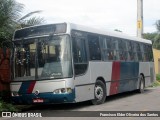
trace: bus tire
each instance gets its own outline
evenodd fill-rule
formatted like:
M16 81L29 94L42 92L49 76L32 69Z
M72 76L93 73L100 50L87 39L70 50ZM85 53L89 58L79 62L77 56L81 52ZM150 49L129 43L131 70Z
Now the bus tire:
M94 92L95 100L94 98L91 102L93 103L91 104L98 105L104 103L106 98L106 89L105 85L101 80L97 80L95 85Z
M140 77L140 82L138 91L139 93L143 93L144 91L145 85L144 78L141 74Z

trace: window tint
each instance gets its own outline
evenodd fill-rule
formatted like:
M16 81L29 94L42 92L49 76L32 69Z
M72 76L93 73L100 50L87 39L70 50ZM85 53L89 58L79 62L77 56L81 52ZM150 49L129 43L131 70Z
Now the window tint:
M102 58L104 61L109 60L118 60L118 42L115 38L109 37L100 36L100 42L102 54Z
M134 59L134 61L138 61L137 49L138 47L137 48L137 43L133 41L132 40L133 47Z
M127 59L128 61L132 61L131 56L132 46L131 45L131 41L127 41L126 43L127 53Z
M127 52L126 41L121 39L118 40L119 54L119 59L122 60L127 60L128 56L127 57Z
M153 57L152 46L150 45L148 45L148 50L147 48L148 56L149 61L153 61Z
M109 43L109 38L103 37L101 35L100 39L100 43L102 55L102 60L108 60L108 53L107 48L111 46L109 46L110 41Z
M139 61L143 61L142 57L142 53L140 45L140 43L135 43L135 50L138 62Z
M86 63L87 61L86 50L85 43L85 39L81 38L73 38L73 42L74 46L73 46L74 60L75 63Z
M99 36L93 35L88 35L89 48L90 56L90 60L101 60L101 53L99 43Z
M109 60L118 60L119 59L118 52L118 42L117 38L111 37L111 41L110 41L112 45L110 49L108 49L108 55L109 57L108 56Z
M147 44L144 44L143 49L144 47L144 61L147 61L145 62L149 61L148 46Z

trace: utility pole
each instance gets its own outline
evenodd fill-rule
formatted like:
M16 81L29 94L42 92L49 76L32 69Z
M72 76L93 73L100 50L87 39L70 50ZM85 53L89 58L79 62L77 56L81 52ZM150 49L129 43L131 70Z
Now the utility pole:
M143 36L142 37L143 33L143 0L137 0L137 37L138 37L142 38Z

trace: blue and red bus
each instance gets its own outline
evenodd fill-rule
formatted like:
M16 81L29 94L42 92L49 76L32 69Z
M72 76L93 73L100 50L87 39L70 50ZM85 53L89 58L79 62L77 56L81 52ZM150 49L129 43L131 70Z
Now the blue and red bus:
M10 85L12 94L12 101L17 104L36 104L59 103L72 103L91 100L93 104L103 104L107 96L129 91L138 90L139 92L143 92L145 87L149 86L154 82L155 78L153 55L151 41L139 38L127 36L121 33L105 31L87 27L70 23L60 23L58 24L53 24L29 27L17 30L16 30L13 38L14 48L12 56L12 78L13 80Z

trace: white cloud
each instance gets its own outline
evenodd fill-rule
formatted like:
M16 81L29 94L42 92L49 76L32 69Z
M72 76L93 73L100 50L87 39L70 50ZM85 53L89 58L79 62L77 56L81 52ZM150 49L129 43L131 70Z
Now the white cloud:
M26 7L25 13L30 12L36 10L43 10L42 16L47 20L47 23L62 22L66 21L84 25L96 27L102 29L109 29L111 30L118 29L124 32L125 33L132 35L136 35L136 31L137 7L137 0L16 0L19 2L25 4L25 9ZM160 6L160 0L143 0L144 2L144 32L153 32L156 30L154 24L156 20L160 19L160 9L159 4Z

